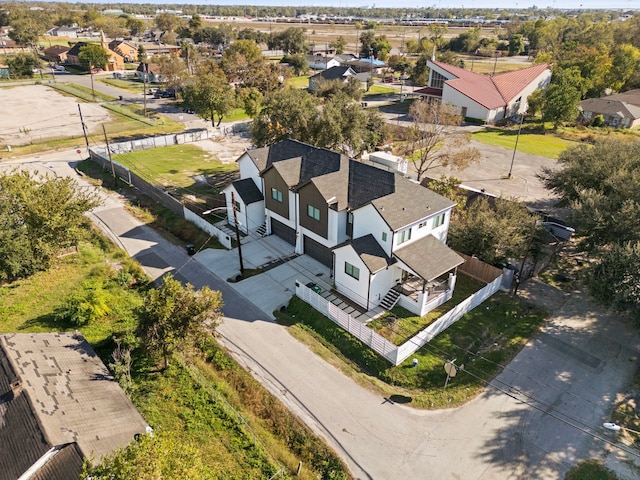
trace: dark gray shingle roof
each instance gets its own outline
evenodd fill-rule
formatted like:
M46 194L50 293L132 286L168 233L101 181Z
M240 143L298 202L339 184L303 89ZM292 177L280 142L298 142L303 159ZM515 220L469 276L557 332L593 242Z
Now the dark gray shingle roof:
M263 196L262 194L252 179L248 178L247 179L235 180L232 184L235 189L245 205L247 205L263 200Z
M458 254L449 248L432 235L428 235L394 251L394 256L427 281L433 280L465 262Z
M456 203L432 191L398 175L394 175L396 184L395 190L389 194L375 199L371 202L376 209L392 229L396 230L447 209L453 207Z
M380 245L375 239L372 234L368 234L368 235L354 239L350 242L352 247L365 264L371 273L375 273L395 263L395 259L388 257Z
M310 77L312 79L320 80L320 79L328 81L332 80L341 79L347 76L356 74L349 66L334 66Z
M296 140L286 139L269 146L247 151L247 153L254 162L260 172L276 162L302 156L316 148L312 146Z

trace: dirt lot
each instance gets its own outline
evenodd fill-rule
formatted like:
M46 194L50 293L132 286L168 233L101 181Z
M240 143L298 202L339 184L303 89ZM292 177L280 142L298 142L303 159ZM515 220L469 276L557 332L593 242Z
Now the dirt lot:
M0 105L3 113L0 117L0 147L3 151L7 145L23 145L40 140L82 136L83 135L76 98L67 97L44 85L24 85L4 88L0 88ZM82 103L81 107L84 121L90 131L95 131L102 122L110 121L111 117L107 111L96 104Z

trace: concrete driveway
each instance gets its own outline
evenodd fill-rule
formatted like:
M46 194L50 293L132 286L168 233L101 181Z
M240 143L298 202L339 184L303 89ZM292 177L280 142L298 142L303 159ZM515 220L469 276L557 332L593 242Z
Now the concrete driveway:
M295 292L295 282L299 281L304 284L311 282L319 284L327 290L331 288L330 270L305 254L289 259L294 253L294 247L273 234L262 238L246 237L242 240L242 255L245 269L265 268L265 272L238 282L229 282L229 286L248 299L272 319L274 311L286 306ZM230 251L215 249L207 249L195 254L195 259L217 276L223 279L233 279L240 273L238 250L236 248ZM279 265L272 267L268 264L276 264L281 259L288 259Z

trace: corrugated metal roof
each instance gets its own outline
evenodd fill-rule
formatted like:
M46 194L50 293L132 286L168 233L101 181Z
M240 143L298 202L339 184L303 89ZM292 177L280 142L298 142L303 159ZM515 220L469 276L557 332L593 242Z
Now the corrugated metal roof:
M548 64L541 64L526 68L493 76L484 75L440 62L429 60L427 64L432 64L456 78L445 80L445 84L488 109L493 110L504 107L521 93L523 89L536 79L548 68Z

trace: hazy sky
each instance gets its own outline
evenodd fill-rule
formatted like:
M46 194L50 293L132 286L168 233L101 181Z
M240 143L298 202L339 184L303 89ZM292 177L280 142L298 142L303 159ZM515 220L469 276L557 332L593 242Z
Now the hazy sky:
M244 0L141 0L137 1L123 0L112 0L113 2L124 3L183 4L219 5L286 6L310 6L359 7L373 6L382 7L416 8L429 6L437 8L491 8L508 9L513 8L524 9L535 5L540 8L552 7L563 9L611 9L640 10L640 0L542 0L538 1L528 0L512 0L508 1L500 0L429 0L425 1L411 0ZM89 0L98 3L109 3L111 0Z

